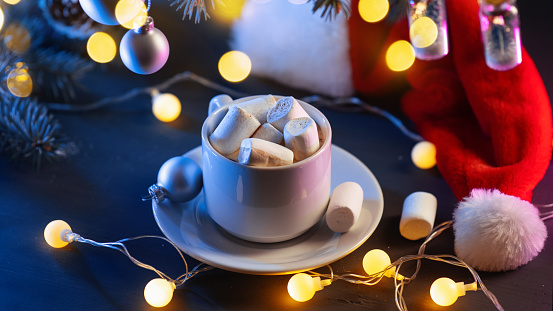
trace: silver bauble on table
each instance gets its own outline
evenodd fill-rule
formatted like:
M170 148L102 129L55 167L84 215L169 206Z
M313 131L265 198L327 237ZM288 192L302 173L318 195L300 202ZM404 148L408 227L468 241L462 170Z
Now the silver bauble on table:
M169 44L165 35L158 29L154 27L153 17L148 16L142 26L129 30L123 37L120 44L120 55L123 62L128 69L138 74L150 74L156 72L164 66L169 56Z
M179 203L189 201L196 197L202 189L203 183L202 171L199 165L193 160L189 158L181 156L177 156L166 161L161 167L158 173L157 180L157 184L153 185L149 188L150 197L147 199L153 199L160 203L166 198L175 203Z

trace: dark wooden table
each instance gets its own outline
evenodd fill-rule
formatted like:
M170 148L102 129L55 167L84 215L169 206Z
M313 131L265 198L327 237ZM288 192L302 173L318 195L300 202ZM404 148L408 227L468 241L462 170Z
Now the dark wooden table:
M183 105L182 115L174 122L165 124L155 119L150 110L150 97L139 97L124 103L85 113L54 113L75 145L77 152L63 161L44 165L38 173L25 166L16 166L0 157L0 193L3 200L0 213L0 310L153 310L143 299L143 289L147 282L156 277L154 273L137 267L117 251L76 243L59 250L51 248L43 240L43 228L53 219L65 219L81 236L102 242L143 235L162 235L152 215L151 203L141 201L149 186L156 181L157 172L163 161L199 146L202 121L207 115L208 102L217 92L192 83L180 83L168 90L179 97ZM358 250L331 264L336 273L362 273L362 257L373 248L385 249L394 260L404 255L416 253L421 241L410 241L401 237L398 229L403 201L413 191L429 191L439 199L436 224L450 219L457 200L437 170L423 171L413 166L409 158L413 143L385 120L367 113L351 113L322 108L333 127L333 143L349 151L369 167L380 183L384 197L384 214L374 234ZM337 281L306 303L295 302L287 295L286 286L290 276L264 276L243 274L216 269L199 274L176 291L166 310L396 310L392 281L387 279L372 287ZM89 74L84 80L95 96L82 101L119 94L134 87L156 84L180 71L189 70L220 83L225 83L218 75L216 61L227 49L228 28L212 22L203 22L199 25L180 21L180 13L175 12L164 2L158 1L153 9L156 25L168 35L172 50L168 65L160 72L150 76L138 76L115 64ZM506 310L552 310L553 239L549 238L543 251L530 263L514 271L499 273L480 273L484 283L497 297ZM547 22L553 5L528 1L519 3L522 20L522 40L533 57L551 95L553 91L553 63L550 55L553 45ZM458 281L472 282L468 270L425 260L417 280L406 286L404 296L410 310L446 310L431 302L428 288L437 277L446 276ZM129 242L129 249L138 258L157 267L172 277L180 275L184 269L179 257L169 244L155 241ZM229 86L250 94L281 94L299 97L310 94L250 76L247 81ZM480 292L470 292L449 310L492 310L494 305ZM553 203L553 169L550 169L533 194L535 203ZM453 234L448 230L428 246L427 252L433 254L453 254ZM373 103L399 114L397 96L384 99L368 99ZM186 256L191 267L199 262ZM547 228L553 231L553 221L548 221Z

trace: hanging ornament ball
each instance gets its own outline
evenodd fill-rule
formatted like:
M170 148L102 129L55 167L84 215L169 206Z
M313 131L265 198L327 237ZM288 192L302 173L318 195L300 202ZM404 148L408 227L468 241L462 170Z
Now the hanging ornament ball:
M416 144L413 148L411 152L411 157L412 161L418 168L423 169L430 169L436 165L436 148L434 144L430 142L426 141L421 141Z
M176 203L183 202L191 200L199 194L203 185L203 180L201 168L195 161L189 158L181 156L177 156L166 161L161 167L158 173L157 181L157 185L164 189L164 194L171 202Z
M138 74L151 74L161 69L165 64L169 56L169 44L167 38L159 29L155 28L153 18L148 16L142 26L129 30L123 37L120 44L120 55L123 62L128 69Z
M78 0L84 12L92 19L97 22L101 24L113 26L114 25L118 25L119 23L115 15L115 11L118 1L119 0Z

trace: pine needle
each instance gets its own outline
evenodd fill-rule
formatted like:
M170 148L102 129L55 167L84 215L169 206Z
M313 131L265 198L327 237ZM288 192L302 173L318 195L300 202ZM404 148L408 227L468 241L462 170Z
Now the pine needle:
M209 16L206 9L206 0L174 0L170 6L178 5L176 10L178 11L184 8L182 20L184 20L188 15L188 19L191 20L194 14L194 19L195 23L199 23L203 13L204 20L208 20ZM214 7L214 2L211 0L212 7Z
M334 20L339 13L343 12L347 19L350 17L351 11L351 0L314 0L314 4L313 7L312 12L315 13L320 10L322 10L321 17L323 17L328 21Z

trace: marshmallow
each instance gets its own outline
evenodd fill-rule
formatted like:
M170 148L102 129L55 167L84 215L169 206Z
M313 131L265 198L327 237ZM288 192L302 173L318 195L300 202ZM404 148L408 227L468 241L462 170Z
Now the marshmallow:
M362 208L363 198L363 191L360 185L354 182L344 182L336 187L331 196L326 215L326 221L328 226L332 231L341 233L349 231L352 226L357 222Z
M278 100L274 106L268 111L267 116L267 122L272 124L276 128L283 133L285 125L291 120L302 117L310 117L307 113L301 106L293 97L289 96L290 97L284 97Z
M284 134L285 145L294 152L294 157L296 161L300 161L314 154L319 148L320 144L317 126L314 120L309 117L301 117L290 121L285 125Z
M217 151L223 155L228 155L239 149L242 140L251 136L261 124L257 119L243 109L234 105L229 107L229 109L227 113L213 132L209 138L212 145Z
M437 204L437 200L434 195L426 192L414 192L407 197L404 202L400 223L400 232L402 236L410 240L417 240L426 237L432 230L436 216Z
M269 141L277 144L281 144L283 141L283 134L273 126L269 123L265 123L256 130L257 131L253 134L252 138L257 138Z
M264 167L271 166L279 166L292 164L294 156L291 150L281 145L276 144L272 142L255 138L249 138L242 141L239 152L238 161L240 163L252 166L260 166Z
M265 95L267 96L260 97L236 104L233 105L237 106L244 109L247 112L252 115L262 124L267 122L267 114L270 109L276 104L276 101L272 95Z

